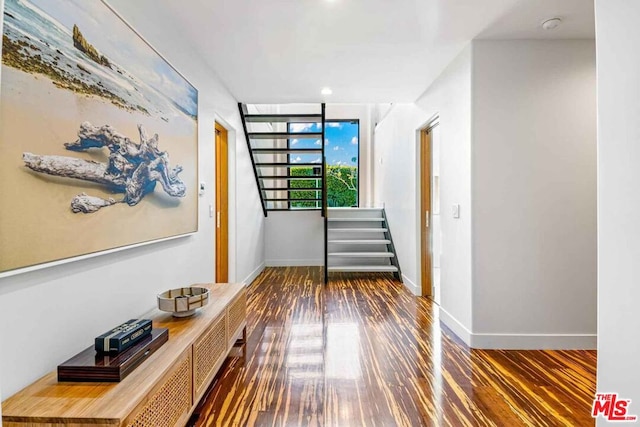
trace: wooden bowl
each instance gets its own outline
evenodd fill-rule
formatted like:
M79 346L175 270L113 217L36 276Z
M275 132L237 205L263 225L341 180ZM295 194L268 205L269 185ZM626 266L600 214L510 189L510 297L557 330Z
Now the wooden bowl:
M202 287L188 287L169 290L162 293L157 296L158 306L160 310L172 313L174 317L187 317L195 314L196 310L208 304L209 300L209 290Z

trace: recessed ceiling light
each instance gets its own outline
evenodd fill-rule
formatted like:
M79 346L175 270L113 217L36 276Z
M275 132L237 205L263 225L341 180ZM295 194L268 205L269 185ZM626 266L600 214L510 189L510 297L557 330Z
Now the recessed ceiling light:
M322 89L321 92L322 95L331 95L333 93L331 89L327 87L326 87Z
M543 29L548 30L553 30L557 28L561 25L562 21L560 18L550 18L552 19L545 20L541 25Z

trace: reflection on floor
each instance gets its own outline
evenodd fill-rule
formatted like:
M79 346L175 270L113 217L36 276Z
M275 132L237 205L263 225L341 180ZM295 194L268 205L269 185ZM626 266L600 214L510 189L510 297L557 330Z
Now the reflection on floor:
M471 351L439 323L434 305L428 300L414 297L391 277L335 274L327 287L322 286L322 268L268 268L249 288L248 344L246 358L228 359L201 410L197 425L202 426L420 426L585 426L594 425L589 408L595 392L596 353L592 351Z

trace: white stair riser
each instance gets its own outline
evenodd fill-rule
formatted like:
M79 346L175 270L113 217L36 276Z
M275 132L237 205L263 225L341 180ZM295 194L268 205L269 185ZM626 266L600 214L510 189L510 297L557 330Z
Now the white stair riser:
M374 227L384 222L383 218L365 217L360 218L329 218L328 220L329 224L333 224L338 223L355 225L356 224L369 224L368 227Z
M335 267L328 267L328 271L360 272L397 272L397 268L394 266L388 265L390 266L369 266L362 265L358 266L347 266L343 267L339 266Z
M364 265L381 266L387 266L391 265L390 260L382 258L354 258L350 259L346 258L329 258L328 263L329 267L336 266L360 266Z
M329 244L328 249L329 252L364 252L368 251L373 252L384 252L388 250L386 245L368 245L346 244Z
M370 239L381 240L385 240L384 232L380 231L376 232L347 231L341 231L333 232L329 231L329 240L363 240Z
M374 251L366 252L347 252L341 251L343 252L338 252L328 253L329 258L330 257L357 258L393 258L394 254L390 252L372 252Z
M329 208L328 217L329 218L382 218L382 209L369 209L365 208L361 209L353 208Z
M351 232L347 233L329 233L329 240L363 240L370 239L381 240L385 240L385 236L383 232L377 233L364 233Z
M329 232L338 233L347 233L351 232L364 233L383 233L389 230L387 228L377 227L366 227L362 226L358 227L351 226L347 226L347 224L332 223L328 230Z

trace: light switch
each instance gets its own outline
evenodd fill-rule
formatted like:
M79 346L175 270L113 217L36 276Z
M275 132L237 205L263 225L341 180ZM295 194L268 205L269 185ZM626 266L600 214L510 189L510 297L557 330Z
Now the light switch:
M213 204L209 204L209 217L212 218L213 218L214 214L214 208Z
M204 182L200 182L199 185L199 195L204 195L206 186L206 183Z
M460 205L458 204L454 204L453 207L452 211L453 215L453 218L457 219L460 218Z

